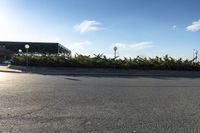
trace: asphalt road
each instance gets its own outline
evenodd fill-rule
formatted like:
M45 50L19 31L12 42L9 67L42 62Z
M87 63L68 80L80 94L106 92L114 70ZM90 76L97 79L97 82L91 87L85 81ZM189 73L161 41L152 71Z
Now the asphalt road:
M55 132L62 133L132 133L136 131L139 133L200 133L200 78L178 78L156 77L152 78L132 77L77 77L59 76L28 74L0 73L0 132L9 133L9 132L18 133L28 133L30 132L35 133L40 132L53 133Z

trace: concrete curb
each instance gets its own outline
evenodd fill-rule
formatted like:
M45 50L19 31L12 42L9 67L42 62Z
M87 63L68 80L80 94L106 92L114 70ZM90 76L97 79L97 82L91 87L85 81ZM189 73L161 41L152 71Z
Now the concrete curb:
M112 76L122 76L126 77L126 76L130 77L130 76L134 77L138 76L136 77L191 77L200 78L200 71L176 71L158 70L130 70L112 69L97 69L79 68L58 68L40 67L33 67L15 66L10 66L9 68L17 70L21 70L21 72L28 73L38 74L47 75L58 75L77 76Z
M1 66L0 68L0 72L13 73L22 73L22 71L21 70L11 69L10 70L9 66Z
M22 73L22 71L12 70L0 70L0 72L13 73Z

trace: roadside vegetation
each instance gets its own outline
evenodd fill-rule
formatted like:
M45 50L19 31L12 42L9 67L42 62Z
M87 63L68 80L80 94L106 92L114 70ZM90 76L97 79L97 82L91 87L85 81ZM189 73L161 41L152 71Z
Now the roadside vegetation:
M0 48L0 63L4 61L5 60L9 60L11 58L12 52L4 48Z
M121 59L117 58L108 58L102 54L94 55L94 57L76 54L74 57L57 56L45 55L38 56L34 55L30 55L28 59L29 61L29 66L33 66L52 67L71 67L92 68L107 68L128 69L132 69L153 70L200 70L200 63L198 62L193 62L189 60L177 59L175 59L167 55L163 57L145 58L138 57L134 58L125 58ZM25 66L26 64L26 56L24 55L16 55L12 57L11 65Z

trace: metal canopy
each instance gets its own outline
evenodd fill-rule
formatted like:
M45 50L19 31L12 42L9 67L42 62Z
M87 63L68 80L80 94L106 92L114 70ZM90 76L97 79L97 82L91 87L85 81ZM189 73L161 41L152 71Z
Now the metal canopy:
M71 53L71 51L62 45L58 43L44 42L12 42L0 41L0 48L5 48L14 53L18 53L19 49L21 49L23 53L24 52L26 51L24 46L27 44L31 45L30 46L29 51L31 53L48 54L65 54L70 55Z

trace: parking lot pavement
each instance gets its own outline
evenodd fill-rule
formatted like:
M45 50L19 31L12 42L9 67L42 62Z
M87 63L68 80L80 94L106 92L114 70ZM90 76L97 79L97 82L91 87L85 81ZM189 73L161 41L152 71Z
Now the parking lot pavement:
M81 133L130 133L136 131L139 133L196 133L200 132L200 105L200 78L179 78L157 77L152 78L138 77L102 77L78 76L74 77L64 76L53 76L33 74L0 73L0 132L22 132L26 133L31 132L46 132L51 133L58 132Z

